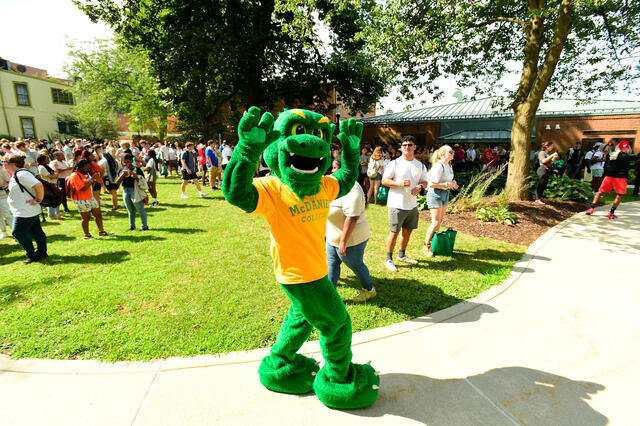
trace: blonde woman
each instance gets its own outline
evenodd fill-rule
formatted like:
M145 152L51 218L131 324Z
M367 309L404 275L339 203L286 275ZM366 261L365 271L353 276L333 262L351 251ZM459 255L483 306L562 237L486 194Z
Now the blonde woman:
M423 254L427 257L434 257L431 247L431 241L435 232L438 230L441 225L446 212L449 199L449 190L458 188L454 175L451 163L454 157L454 152L452 148L445 144L435 152L432 157L432 167L429 173L429 178L427 196L427 202L431 216L431 223L427 231L425 239L425 244L423 248Z
M383 171L384 173L384 157L382 147L377 146L371 156L368 167L367 173L369 177L370 181L370 185L367 194L367 201L371 203L371 197L373 192L374 204L377 204L377 194L380 187ZM377 174L372 177L373 171Z

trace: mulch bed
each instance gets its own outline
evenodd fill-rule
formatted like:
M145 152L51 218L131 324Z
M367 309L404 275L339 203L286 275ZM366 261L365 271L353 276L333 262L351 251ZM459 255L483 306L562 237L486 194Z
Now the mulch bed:
M509 204L509 210L517 216L517 223L513 226L492 222L482 222L474 217L474 211L465 211L455 214L447 214L444 219L443 226L452 228L463 233L475 236L485 237L527 246L531 244L549 229L557 224L579 212L585 211L589 207L589 203L570 201L548 201L546 205L541 205L531 201L520 201ZM430 221L430 211L420 211L421 218Z

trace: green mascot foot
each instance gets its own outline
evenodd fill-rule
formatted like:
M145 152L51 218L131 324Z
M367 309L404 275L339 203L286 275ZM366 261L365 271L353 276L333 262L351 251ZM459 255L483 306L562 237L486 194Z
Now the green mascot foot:
M314 391L322 403L328 407L338 409L355 409L367 407L373 404L377 400L380 378L372 367L367 364L351 364L347 379L347 383L336 383L328 380L326 374L326 367L320 370L315 379L314 386Z
M303 394L312 391L316 373L319 369L317 362L313 359L296 353L296 355L293 363L284 363L281 358L270 355L263 358L258 371L261 383L268 389L272 391L293 394Z

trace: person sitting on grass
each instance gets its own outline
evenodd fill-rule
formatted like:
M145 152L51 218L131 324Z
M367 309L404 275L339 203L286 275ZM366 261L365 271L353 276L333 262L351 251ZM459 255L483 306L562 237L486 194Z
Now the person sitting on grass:
M365 216L365 198L363 188L356 182L350 191L346 195L330 202L326 228L326 248L328 268L328 278L336 288L339 279L341 270L340 266L343 262L356 274L363 288L359 294L354 298L354 302L363 302L377 295L368 269L363 260L364 252L370 236L370 228ZM332 163L331 173L335 173L341 168L341 160L335 159Z
M81 216L81 225L84 232L83 240L90 240L95 238L89 233L89 222L92 214L94 218L99 231L98 236L108 236L114 234L104 231L102 214L97 201L93 195L93 187L97 181L98 174L90 175L90 171L92 166L90 160L82 159L76 164L75 169L70 178L71 186L72 198L77 209Z
M145 178L141 169L133 165L134 156L126 153L123 157L123 165L120 174L116 180L117 185L122 183L123 191L123 199L128 212L129 224L129 230L135 230L135 223L136 209L140 215L142 226L141 230L145 231L149 229L147 225L147 213L144 207L144 201L140 200L136 202L135 191L136 182Z
M621 202L623 196L627 191L627 183L628 173L631 163L640 159L640 156L633 154L628 140L620 140L616 150L609 154L606 171L606 175L600 187L598 192L595 196L590 207L584 214L591 215L602 194L607 193L614 189L616 193L615 201L606 217L610 219L616 219L615 211Z

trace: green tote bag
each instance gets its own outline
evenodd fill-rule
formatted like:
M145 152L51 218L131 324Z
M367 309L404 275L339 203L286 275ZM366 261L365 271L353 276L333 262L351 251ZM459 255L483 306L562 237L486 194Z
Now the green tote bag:
M381 185L379 188L377 195L377 201L386 203L388 196L389 188L385 186Z
M432 252L436 255L447 256L452 256L454 248L457 232L451 228L449 228L442 232L436 232L433 237L431 247Z

